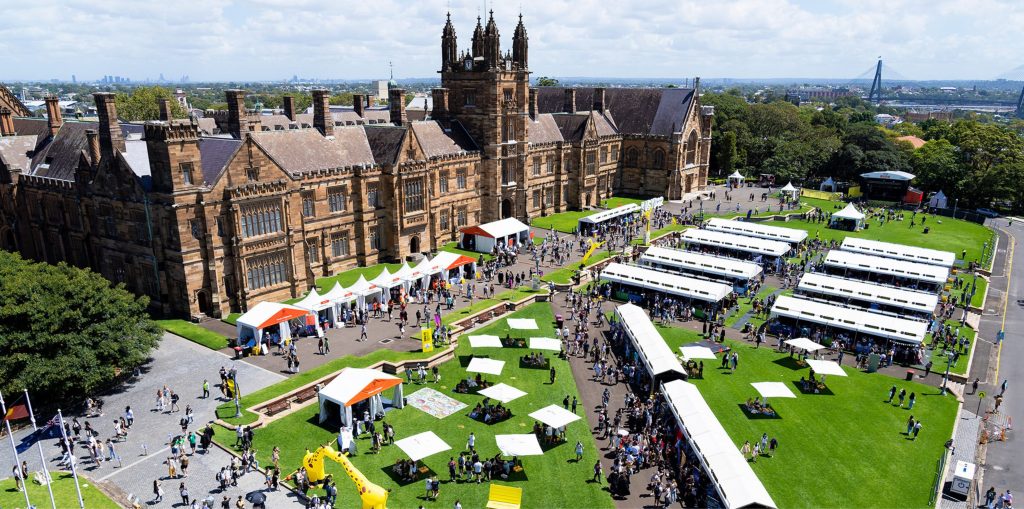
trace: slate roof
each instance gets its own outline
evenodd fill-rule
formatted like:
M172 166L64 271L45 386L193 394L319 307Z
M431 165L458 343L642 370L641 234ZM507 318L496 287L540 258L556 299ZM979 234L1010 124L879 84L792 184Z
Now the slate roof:
M431 158L462 153L477 150L476 146L458 122L454 122L450 130L444 130L437 121L420 121L409 123L427 158Z
M85 131L89 129L99 130L99 124L95 122L65 121L54 138L41 138L33 157L31 174L39 176L69 181L75 181L75 170L77 169L82 151L88 152L88 144ZM141 147L141 151L145 152L145 143L140 141L144 127L139 124L120 123L122 134L126 141L126 148L130 140L135 140ZM140 154L133 154L130 160L126 158L135 173L141 177L149 175L148 162L148 154L145 155L146 166L144 170L138 164L144 155ZM46 127L46 119L41 119L37 121ZM131 164L133 160L137 164Z
M694 90L686 88L605 88L605 106L613 115L620 133L635 134L671 135L674 127L677 131L685 123L686 115L694 95ZM563 111L565 92L565 88L555 87L538 87L538 113L558 113ZM593 105L594 88L576 88L576 111L590 111Z
M541 144L559 142L564 141L560 130L554 119L552 114L538 114L536 119L529 124L528 131L529 142L532 144Z
M15 117L13 120L16 131L18 135L31 135L39 137L40 141L49 135L47 120L38 118L21 118Z
M241 140L230 138L206 137L200 137L199 143L201 171L205 183L210 184L214 183L224 168L242 144Z
M588 114L560 114L552 115L552 119L559 130L563 139L567 141L578 141L582 140L585 133L585 127L587 123Z
M37 138L35 135L28 135L20 136L6 136L0 137L0 159L8 169L19 169L26 173L29 169L31 164L31 158L29 154L36 148Z
M324 169L347 167L360 164L374 164L374 157L362 126L344 127L335 127L333 140L323 137L318 131L311 129L298 129L282 131L269 131L252 133L252 139L283 169L292 174L297 174Z
M363 127L365 133L376 163L381 165L388 164L394 164L397 160L407 129L402 127L386 125L367 125Z

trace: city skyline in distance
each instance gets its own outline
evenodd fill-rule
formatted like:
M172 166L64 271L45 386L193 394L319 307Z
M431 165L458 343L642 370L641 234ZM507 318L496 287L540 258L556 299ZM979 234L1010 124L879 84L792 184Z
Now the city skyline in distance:
M547 2L525 0L520 7L530 40L530 67L534 75L594 77L687 79L696 76L742 79L776 79L807 75L811 79L860 79L881 54L892 77L914 80L1024 79L1024 42L1011 27L1024 25L1024 4L997 0L969 6L953 1L929 2L927 11L910 2L846 1L820 3L803 0L738 0L722 2L661 1L607 5L599 1ZM191 81L280 81L291 75L341 81L388 77L391 60L396 78L433 78L441 61L437 46L449 7L461 51L467 50L478 13L486 20L485 3L432 0L411 4L390 0L373 4L319 0L183 1L171 5L141 4L123 1L77 2L53 0L6 8L7 27L0 29L0 60L8 80L69 80L73 73L79 81L94 81L106 75L126 76L134 81L188 75ZM502 36L502 50L508 49L520 9L519 3L488 3ZM41 27L39 19L60 19L61 30Z

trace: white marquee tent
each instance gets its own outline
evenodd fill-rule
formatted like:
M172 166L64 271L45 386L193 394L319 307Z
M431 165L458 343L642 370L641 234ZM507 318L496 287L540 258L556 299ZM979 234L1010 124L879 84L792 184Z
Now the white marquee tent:
M251 346L267 344L264 337L265 333L275 333L279 335L279 340L283 341L291 336L288 321L296 319L303 319L309 314L307 310L291 305L265 301L258 303L236 320L238 339L239 346L247 345ZM260 351L265 351L262 345Z
M460 231L462 235L461 248L483 253L490 253L496 245L508 245L512 244L523 245L529 241L529 227L514 217L475 226L462 228Z
M804 337L785 340L784 343L793 347L799 350L804 350L811 352L824 348L824 346Z
M402 408L404 404L401 378L372 369L348 367L344 369L329 383L318 391L318 397L320 409L319 422L323 423L329 419L335 405L339 410L339 416L344 426L351 428L353 423L353 415L352 406L362 401L369 401L371 415L376 415L384 411L384 405L381 393L388 389L395 388L391 404L397 408Z

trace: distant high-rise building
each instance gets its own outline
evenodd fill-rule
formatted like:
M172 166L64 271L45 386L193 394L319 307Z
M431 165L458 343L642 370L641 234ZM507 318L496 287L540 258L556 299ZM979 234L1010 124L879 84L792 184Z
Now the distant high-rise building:
M389 81L387 80L376 80L372 82L372 87L375 91L374 96L384 98L388 97Z
M74 74L72 74L71 77L72 83L75 84L77 83L76 75Z

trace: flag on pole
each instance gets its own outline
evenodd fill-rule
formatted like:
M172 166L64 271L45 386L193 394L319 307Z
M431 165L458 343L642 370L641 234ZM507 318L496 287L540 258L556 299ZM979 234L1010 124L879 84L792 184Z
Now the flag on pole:
M52 480L46 465L47 465L41 442L37 439L36 441L37 449L41 463L41 471L43 475L44 484L46 485L51 503L51 509L57 509L52 489ZM33 436L39 437L50 431L55 431L51 423L43 429L38 428L32 407L28 390L24 388L23 392L28 408L28 412L33 430ZM56 417L49 422L56 422Z
M13 403L8 407L4 417L4 421L10 421L12 422L28 418L29 417L27 405L19 402L25 397L22 395L15 399Z

